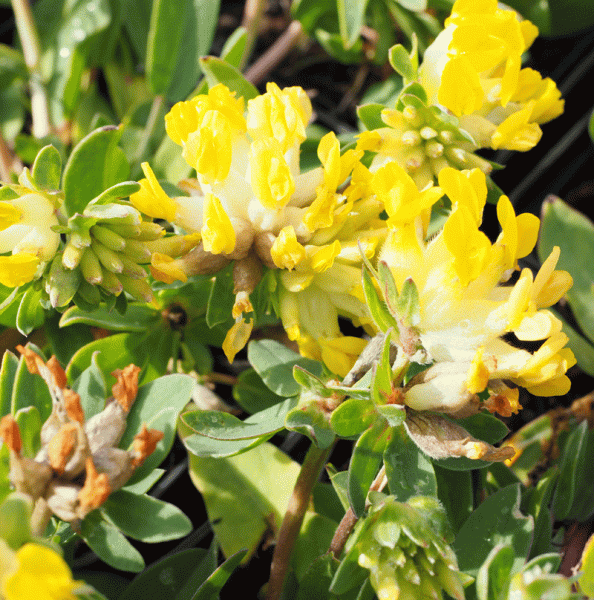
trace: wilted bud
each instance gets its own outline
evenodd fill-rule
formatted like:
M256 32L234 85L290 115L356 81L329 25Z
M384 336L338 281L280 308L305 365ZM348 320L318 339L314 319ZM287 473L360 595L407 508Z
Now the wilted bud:
M440 599L442 590L457 600L464 600L464 594L455 554L446 541L450 536L445 513L437 501L429 497L413 497L406 503L400 503L389 497L375 508L364 524L357 541L348 553L356 557L358 564L370 571L370 580L379 600L417 600L424 597Z
M434 413L419 413L409 410L404 424L410 437L423 452L434 459L441 459L451 457L466 457L472 459L478 459L501 462L512 457L516 452L509 446L497 448L488 443L473 437L461 426L442 416Z

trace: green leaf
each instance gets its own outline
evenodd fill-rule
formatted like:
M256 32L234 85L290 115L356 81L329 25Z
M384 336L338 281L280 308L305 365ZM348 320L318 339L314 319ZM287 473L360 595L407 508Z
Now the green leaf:
M323 365L316 361L302 357L285 346L273 340L264 340L260 341L251 341L248 346L248 360L270 390L283 397L288 397L296 395L300 392L301 388L293 376L293 369L295 365L300 366L317 376L321 376L323 372Z
M30 287L23 296L18 309L16 322L16 326L19 332L26 336L34 329L42 325L44 321L44 313L43 308L40 303L43 294L43 290Z
M187 0L153 0L149 30L148 34L146 65L147 78L152 91L156 95L164 95L170 87L176 73L175 69L178 61L178 55L182 49L182 43L186 20L189 6Z
M250 556L258 547L264 534L279 527L300 469L299 465L271 444L265 443L241 455L221 459L199 458L189 454L189 471L191 479L202 495L213 530L225 555L229 556L246 547Z
M330 423L337 435L347 438L360 435L364 431L377 419L376 406L368 399L348 399L338 406L331 414Z
M420 320L420 308L418 290L413 280L409 277L404 281L400 295L396 302L396 311L405 324L410 326L414 326L418 324Z
M0 373L0 417L4 416L11 413L12 399L12 392L19 364L19 360L13 353L8 350L3 353L2 362Z
M60 190L60 185L62 162L59 151L53 145L47 145L40 150L32 167L32 176L35 182L38 186L48 190Z
M156 468L145 477L134 483L130 484L128 483L121 489L138 495L147 493L166 472L164 469Z
M553 532L553 518L549 507L554 489L558 478L558 471L554 468L550 468L540 479L532 490L527 507L527 511L533 516L535 525L534 529L535 533L530 552L530 559L555 549L552 542Z
M131 448L134 436L140 431L143 423L148 427L164 432L164 437L158 444L155 450L135 472L129 483L133 483L139 481L161 463L170 450L175 437L175 428L178 415L185 405L189 402L193 388L196 384L192 377L180 374L172 374L160 378L139 387L138 394L127 418L127 427L119 446L125 449Z
M26 361L21 356L15 376L12 392L11 407L12 414L15 415L19 409L29 406L36 406L39 411L41 421L45 422L51 413L52 405L52 400L47 386L43 379L38 375L34 375L29 372L26 365ZM45 360L44 356L38 348L31 343L26 346L31 348Z
M240 67L241 62L247 42L247 31L244 27L240 26L227 38L221 52L221 58L236 68Z
M403 424L406 418L406 411L404 406L395 404L387 404L383 405L378 405L376 408L378 413L386 419L390 427L398 427Z
M327 398L331 397L335 392L327 387L325 383L318 377L299 366L295 366L293 369L293 376L296 382L306 390L308 390L322 397Z
M390 493L400 502L406 502L410 497L418 495L437 496L437 481L432 463L417 447L405 432L403 427L396 427L391 430L389 440L383 456Z
M82 407L87 420L104 409L107 395L106 383L102 373L96 362L96 356L93 356L91 365L87 369L86 368L72 385L72 389L79 394Z
M100 512L96 510L89 513L81 523L81 536L91 549L105 562L116 569L126 571L139 572L144 569L145 564L141 555L115 526L102 519Z
M573 430L567 439L560 462L560 471L557 485L551 506L552 511L557 520L565 520L571 512L573 504L576 498L575 494L580 481L583 477L587 467L585 462L587 446L588 428L587 420L583 422Z
M63 182L65 198L64 207L69 216L82 212L88 203L108 188L127 179L129 172L129 165L123 152L117 145L121 134L121 129L114 126L105 126L94 131L81 140L73 149L65 168Z
M206 322L208 326L212 328L219 324L226 323L231 323L231 313L234 303L235 296L233 293L232 267L228 267L217 273L213 279L208 300L206 316Z
M567 297L573 313L582 330L590 340L594 342L594 304L592 300L592 287L594 283L594 275L591 268L594 260L594 224L583 215L569 206L560 199L544 201L542 212L542 224L538 249L539 258L543 263L555 246L560 246L561 252L556 268L567 271L573 276L573 285L567 293Z
M335 435L330 426L328 411L315 400L304 403L292 409L286 416L285 423L286 428L297 432L307 436L320 448L327 448L335 441Z
M455 471L447 469L442 469L438 464L434 464L434 471L437 483L437 496L445 509L454 532L458 532L467 518L473 512L473 490L472 475L470 471Z
M299 583L299 589L295 600L311 600L314 598L320 600L324 600L329 597L328 592L330 584L338 566L338 562L329 552L318 557L311 565Z
M207 437L220 440L238 440L255 438L275 433L284 428L285 418L288 412L296 406L298 401L296 398L289 398L280 403L253 415L242 421L231 414L219 411L206 411L200 410L183 413L181 420L194 432Z
M383 458L383 453L389 439L390 429L385 421L378 419L360 436L355 445L349 466L348 490L349 500L355 516L361 517L364 512L366 498L370 487L380 468Z
M187 10L185 28L182 39L183 51L179 53L174 77L168 89L167 96L171 102L185 100L196 85L201 74L199 58L209 54L218 22L220 4L220 0L186 0L189 5ZM229 58L223 55L222 57L229 62Z
M127 333L118 333L108 337L93 341L76 352L67 367L66 371L70 380L76 379L90 364L94 352L99 352L97 363L106 377L117 368L122 368L132 362L144 370L140 382L146 382L154 379L165 373L168 361L173 355L175 348L175 333L163 324L147 331L142 335Z
M118 596L118 600L137 600L141 598L175 598L179 600L178 594L195 571L200 569L200 564L208 551L200 548L178 552L153 564L126 586L121 595Z
M548 6L550 11L551 23L551 35L557 36L570 34L582 31L594 24L594 6L589 3L584 3L579 0L548 0Z
M33 506L32 502L26 495L14 493L10 496L0 503L0 537L12 550L16 551L24 544L31 540L31 530L30 523Z
M507 596L514 559L514 553L511 547L496 546L492 550L478 572L476 580L476 587L478 600L489 600L508 597Z
M188 517L178 508L172 504L144 495L137 495L125 490L118 490L109 496L100 509L118 529L128 536L146 543L155 543L180 538L192 532L192 524Z
M237 381L232 390L233 398L241 407L247 413L254 414L281 402L284 398L276 394L269 389L264 383L259 375L252 369L246 369L239 374Z
M452 547L456 554L460 570L476 578L479 569L493 548L499 545L511 547L514 552L513 573L519 571L527 558L533 531L533 517L522 515L519 509L520 503L520 484L514 484L500 490L486 499L467 519L458 534Z
M214 598L223 587L233 572L239 565L246 554L248 550L241 550L233 555L214 571L200 587L191 600L210 600Z
M243 97L245 102L259 95L257 88L243 77L239 70L222 59L212 56L208 56L200 59L200 65L204 73L209 86L212 87L219 83L223 83L232 91L236 92L237 97Z
M553 309L549 309L562 323L562 331L568 336L569 340L567 345L573 352L576 358L578 364L581 369L590 376L594 376L594 346L590 343L568 324L564 318L559 313Z
M37 454L41 447L40 433L42 424L37 406L28 406L17 411L15 415L15 419L19 427L22 441L22 452L25 457L34 458Z
M340 32L345 48L350 49L359 37L362 28L365 24L365 14L369 0L337 0L338 18Z
M182 440L188 451L196 457L201 457L224 458L238 455L248 451L267 441L270 436L265 436L254 439L237 440L231 441L208 438L199 434L194 434L183 438Z
M128 304L125 316L113 310L110 312L104 304L100 305L98 309L91 314L75 306L71 307L64 312L60 320L60 327L66 327L74 324L81 323L114 331L143 332L152 327L161 319L160 314L158 310L144 303L135 303L133 302Z
M373 366L372 370L371 393L371 397L376 405L378 406L378 410L389 401L393 392L392 381L392 373L390 357L391 337L391 331L388 331L384 339L382 351L380 358ZM405 418L404 407L400 406L394 406L386 412L391 418L395 417L398 422L390 425L400 425ZM401 413L400 417L396 416Z
M361 39L357 39L353 45L347 48L340 34L330 32L321 28L317 28L314 33L316 39L326 52L340 62L347 65L360 63L363 59L363 45Z

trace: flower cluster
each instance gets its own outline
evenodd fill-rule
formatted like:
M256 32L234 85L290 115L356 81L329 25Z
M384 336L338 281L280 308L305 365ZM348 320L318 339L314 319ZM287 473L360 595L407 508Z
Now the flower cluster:
M165 281L185 280L189 274L216 272L234 260L235 325L229 331L223 347L230 360L246 344L254 322L245 318L253 309L249 296L261 278L262 266L279 271L277 282L281 318L290 335L317 356L322 354L320 340L336 349L336 339L340 337L338 314L364 319L367 313L361 300L359 270L361 259L356 245L359 238L371 255L386 229L378 218L383 208L380 203L363 197L363 187L353 182L344 189L340 187L352 173L354 182L362 151L348 151L341 156L339 142L332 132L323 137L317 150L321 166L305 173L300 172L299 152L312 111L311 104L303 89L297 87L281 89L271 83L264 94L249 101L244 115L244 102L222 84L214 86L207 94L175 105L166 117L167 131L172 140L181 145L184 158L197 172L198 180L181 183L191 196L171 198L165 194L148 165L143 165L146 177L141 183L141 190L131 196L132 203L146 215L166 219L188 233L200 234L201 243L188 254L175 260L170 255L155 253L152 259L152 275ZM336 369L343 372L353 361L338 349Z
M427 50L419 72L419 79L426 91L430 102L444 107L460 118L460 127L469 132L479 147L486 147L525 151L535 146L541 138L542 132L539 125L547 122L562 114L564 105L555 83L549 78L544 79L535 69L521 68L522 56L538 35L538 30L529 20L522 20L515 11L499 7L497 0L456 0L451 15L445 22L445 28Z
M402 600L415 600L419 598L442 598L442 589L455 599L464 599L464 593L455 555L447 542L447 529L445 514L435 499L421 496L411 498L405 503L398 502L390 497L375 507L365 521L356 542L348 554L356 557L359 565L370 571L370 580L379 600L387 600L395 598Z
M521 69L521 58L538 34L537 28L527 20L521 20L515 11L500 7L495 0L475 2L471 0L457 0L443 30L425 52L423 62L402 92L395 109L384 108L380 117L387 127L361 132L357 148L376 152L371 168L375 170L387 162L394 161L404 168L421 190L436 178L442 169L449 166L459 169L480 168L486 175L492 171L491 163L473 152L478 149L484 148L526 151L535 146L543 135L540 126L563 113L564 103L554 81L529 68Z
M66 373L53 356L46 364L32 349L18 347L25 357L29 371L41 375L48 386L53 402L51 414L41 429L41 449L35 458L23 456L19 426L10 414L0 420L0 435L10 452L10 481L17 491L26 494L52 514L76 526L90 511L99 508L111 493L125 485L135 470L154 449L163 436L162 432L144 428L136 435L131 451L117 448L126 428L126 417L137 395L139 367L132 365L113 373L117 380L112 389L113 397L101 412L86 420L78 394L66 386Z
M487 192L484 176L480 170L462 171L446 168L439 175L439 188L432 187L418 194L418 198L401 191L416 186L403 170L392 169L393 177L386 206L389 217L390 232L379 258L389 267L397 293L414 286L415 306L405 314L396 305L396 299L386 292L385 299L395 318L398 342L402 355L413 361L433 365L410 381L404 389L404 403L417 410L438 410L455 414L470 404L478 405L477 393L490 392L482 406L507 415L518 410L518 389L507 386L510 381L536 395L561 395L568 391L570 383L565 373L576 362L572 352L565 347L568 338L561 330L561 322L546 308L557 302L572 284L569 273L554 270L559 254L557 248L545 262L535 277L529 269L523 269L514 284L509 282L519 259L527 255L536 243L539 220L531 214L516 215L508 198L502 195L497 206L497 215L503 232L493 244L480 229ZM444 193L451 199L452 210L440 233L426 241L424 210ZM534 352L521 348L522 342L540 342L540 348ZM405 203L405 198L413 198L414 202Z

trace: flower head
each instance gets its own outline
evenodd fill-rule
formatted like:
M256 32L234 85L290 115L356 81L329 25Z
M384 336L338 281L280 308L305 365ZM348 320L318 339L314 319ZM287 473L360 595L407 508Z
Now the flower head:
M243 100L220 84L209 90L208 94L175 105L166 117L166 128L171 138L182 147L183 158L197 171L198 182L183 185L192 195L181 198L168 198L160 187L148 165L143 166L146 177L139 192L131 196L132 203L146 214L167 219L188 232L200 235L201 244L187 256L172 260L160 254L153 257L152 274L168 281L203 272L214 273L230 261L234 261L233 275L236 298L233 314L235 321L222 347L230 360L247 343L254 321L245 316L253 310L249 298L262 274L262 265L278 271L277 284L281 317L292 339L317 340L320 336L331 341L340 336L338 314L362 318L366 311L361 297L358 268L361 262L356 243L359 233L363 243L375 248L379 239L373 231L381 227L375 222L382 209L381 202L365 200L363 175L358 183L341 188L351 174L363 166L357 162L364 152L351 150L341 155L339 141L333 133L326 134L319 143L318 154L321 166L305 173L301 172L299 164L300 146L306 138L305 129L312 115L311 104L303 89L296 87L282 89L270 82L265 94L248 101L245 113ZM318 307L324 315L318 327L308 313L322 297ZM296 322L309 322L309 328L295 329Z
M54 204L46 196L24 188L20 188L25 194L8 200L0 201L0 254L12 253L8 256L0 256L0 283L9 287L17 287L32 280L39 275L44 266L56 254L61 237L51 229L58 223Z
M562 113L564 104L555 83L549 78L543 79L537 71L521 67L522 54L528 49L538 34L538 30L530 21L522 20L515 11L499 7L497 0L457 0L452 9L452 14L445 22L446 27L427 50L419 71L420 81L427 93L430 102L444 107L460 118L460 127L466 130L480 147L502 148L524 151L536 146L542 134L539 124L548 122Z
M479 170L461 171L446 169L440 173L439 184L452 200L452 211L440 233L427 242L421 216L392 228L380 255L390 270L398 294L414 288L414 309L404 315L398 307L398 300L386 294L386 301L399 322L399 345L410 360L434 365L406 385L404 402L416 410L437 410L456 413L472 401L479 403L476 394L489 391L486 408L506 412L518 410L518 391L507 386L510 381L536 395L554 395L567 393L570 383L564 372L575 363L572 352L566 348L567 336L561 332L561 323L547 308L558 300L571 285L571 277L563 271L554 271L559 253L555 250L535 277L529 269L523 269L514 284L507 283L516 268L518 259L527 255L535 245L539 222L535 216L528 214L516 216L510 201L502 195L496 211L503 231L493 245L479 228L486 197L485 177ZM534 352L521 348L521 343L541 342L540 348ZM519 342L510 344L510 336Z

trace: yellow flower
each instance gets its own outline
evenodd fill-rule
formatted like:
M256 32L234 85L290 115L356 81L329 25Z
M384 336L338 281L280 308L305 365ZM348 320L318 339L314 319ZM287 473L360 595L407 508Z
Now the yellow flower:
M17 287L34 279L41 269L55 254L59 246L60 236L50 228L59 224L53 203L40 194L31 192L14 199L6 201L0 201L0 254L11 252L12 256L0 256L0 283L9 287Z
M182 154L197 173L197 185L179 184L193 195L183 198L168 198L147 165L143 165L146 179L141 182L141 190L130 198L133 204L150 216L164 218L188 232L200 232L202 244L188 253L206 263L205 255L221 257L224 261L211 261L213 274L233 259L236 300L233 311L235 323L228 332L223 347L229 361L246 344L252 329L250 294L261 277L262 265L280 272L276 279L281 318L291 337L316 348L314 352L321 357L324 343L324 353L341 373L357 353L340 350L342 336L338 324L339 315L355 319L357 323L369 322L361 290L359 239L370 257L385 234L385 222L378 220L384 206L378 198L369 198L371 174L359 163L363 150L350 150L341 155L339 142L334 133L326 134L317 146L321 167L302 173L299 164L300 147L306 138L305 129L312 115L311 104L303 89L296 87L282 89L269 82L266 93L249 101L244 115L244 102L222 85L215 86L205 95L175 105L166 117L166 128L171 138L182 147ZM152 275L167 282L207 271L195 260L184 257L168 261L166 251L156 250L152 262Z
M427 93L430 103L443 106L460 118L460 127L469 133L479 147L501 148L524 151L531 149L539 140L542 134L540 126L563 113L564 103L554 82L548 78L544 79L533 69L521 69L521 57L538 35L538 30L530 21L522 20L512 9L500 8L496 0L457 0L443 30L427 50L419 72L419 79Z
M2 596L5 600L74 600L76 596L75 592L85 584L80 581L73 581L70 569L62 558L55 552L47 547L32 543L27 543L15 552L12 568L2 573L0 580Z
M442 231L427 242L417 215L416 222L393 226L380 255L390 268L399 292L407 279L413 281L418 293L418 315L408 332L409 338L401 333L401 347L411 360L434 364L405 393L405 403L418 410L439 410L454 413L463 408L475 394L488 389L493 396L508 397L507 405L513 404L513 395L504 380L512 382L537 395L565 394L570 385L565 371L576 362L571 351L565 348L567 337L561 331L561 323L551 312L544 309L559 300L572 283L568 274L554 270L559 253L555 250L535 277L525 268L514 284L505 285L516 267L518 259L529 254L536 242L539 220L533 215L516 215L508 199L502 195L496 211L503 231L493 245L479 229L486 193L483 174L479 171L467 172L446 169L440 175L439 184L452 200L452 211ZM510 333L521 341L542 341L542 346L534 353L512 346L502 337ZM408 349L405 341L413 336L418 344Z

